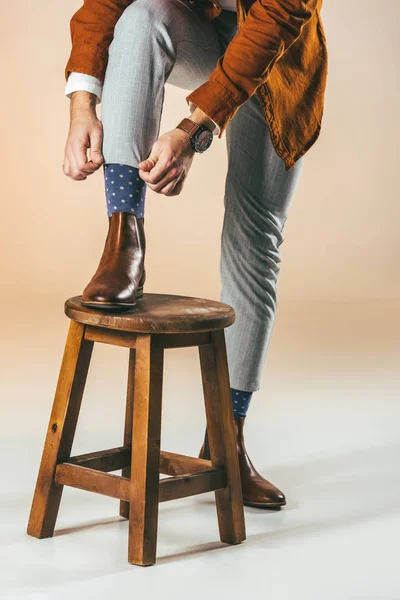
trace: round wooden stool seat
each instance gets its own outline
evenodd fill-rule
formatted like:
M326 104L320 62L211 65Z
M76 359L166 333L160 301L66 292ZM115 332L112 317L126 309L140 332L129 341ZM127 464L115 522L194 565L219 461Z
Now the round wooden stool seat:
M222 329L227 327L235 321L235 311L231 306L217 301L201 298L167 294L145 293L133 309L117 311L100 310L82 305L80 296L72 297L65 302L65 314L71 319L83 324L94 325L117 330L146 333L176 333L209 331Z

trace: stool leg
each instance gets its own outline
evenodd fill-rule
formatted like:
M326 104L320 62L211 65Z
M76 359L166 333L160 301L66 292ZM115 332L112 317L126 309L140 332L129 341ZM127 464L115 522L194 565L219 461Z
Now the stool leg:
M243 505L238 458L234 426L224 331L223 329L211 332L211 344L199 345L199 350L207 423L207 427L212 465L225 469L227 480L227 488L215 492L219 528L221 541L230 544L238 544L246 538Z
M39 538L52 537L54 530L62 494L63 486L53 483L57 464L68 459L70 455L89 366L94 342L84 340L85 327L79 323L71 320L66 343L44 447L35 490L30 515L27 531L29 535Z
M136 354L135 353L135 349L130 348L129 354L128 379L126 402L125 424L124 437L124 446L131 446L132 442L133 410L134 396L135 363ZM121 500L120 503L120 516L129 519L129 502ZM123 477L130 478L131 474L131 469L129 465L128 467L124 468L121 473Z
M164 349L153 340L151 335L139 334L137 338L136 350L132 440L131 479L130 509L129 520L129 540L128 559L129 563L143 566L155 564L156 560L156 554L158 519L159 485L160 450L162 395Z

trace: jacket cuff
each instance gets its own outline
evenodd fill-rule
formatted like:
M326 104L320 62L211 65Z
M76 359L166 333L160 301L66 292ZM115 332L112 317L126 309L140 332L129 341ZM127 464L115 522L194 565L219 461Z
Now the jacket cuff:
M69 73L72 72L76 72L90 75L100 80L102 84L104 80L105 70L108 60L108 49L97 44L83 43L74 43L69 59L65 68L65 80L68 81Z
M218 136L220 139L228 123L235 114L240 105L227 90L214 80L208 80L185 98L188 104L191 102L197 106L212 120L217 124L219 128Z

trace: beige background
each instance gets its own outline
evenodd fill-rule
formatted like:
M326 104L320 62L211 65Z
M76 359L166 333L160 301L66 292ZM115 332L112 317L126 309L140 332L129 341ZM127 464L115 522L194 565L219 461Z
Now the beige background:
M362 557L363 573L375 567L387 542L384 534L372 545L374 530L359 547L348 545L351 525L366 525L385 510L389 539L399 496L399 325L400 295L399 108L400 2L393 1L326 0L322 13L329 50L329 74L321 137L307 154L302 175L285 229L276 323L265 367L262 389L255 394L248 418L248 445L259 468L285 491L289 499L287 510L277 521L254 516L255 545L273 530L272 547L307 543L303 556L311 565L320 554L320 535L337 533L338 554L329 556L330 545L324 545L324 554L337 569L366 545L372 553ZM1 129L1 374L0 435L9 470L2 498L19 509L15 539L24 544L22 537L68 326L62 307L67 298L81 293L97 265L104 242L107 223L101 170L82 182L72 181L62 173L63 151L68 129L68 100L64 95L64 67L70 51L69 20L81 1L26 0L0 3ZM146 291L192 295L218 299L220 290L218 266L226 157L224 136L203 156L197 157L182 194L174 199L148 192L146 209L147 275ZM120 445L127 356L122 349L95 347L77 439L78 452ZM197 453L204 425L197 357L194 349L168 351L166 359L163 445L171 450ZM161 131L169 130L186 114L185 91L167 85ZM358 592L348 596L335 587L346 579L321 568L318 575L328 577L333 598L399 598L393 587L383 588L383 577L376 580L376 595ZM40 564L30 582L48 576ZM268 558L263 576L275 578ZM322 597L307 590L306 600ZM26 553L27 565L33 560L31 550ZM177 550L186 544L178 535ZM195 535L185 546L199 543ZM315 541L315 555L307 553ZM20 584L9 575L12 587ZM109 550L103 547L105 565ZM370 578L368 591L375 589Z
M359 1L326 2L322 12L329 49L329 71L322 134L308 153L285 231L277 317L265 368L266 381L293 356L292 369L304 367L313 355L318 364L328 367L336 359L338 367L358 369L365 376L369 365L397 363L400 296L399 258L400 208L398 187L399 81L399 38L397 29L400 7L396 0L382 2L380 11L369 1L361 14ZM1 4L1 180L2 184L1 255L2 290L1 299L3 381L11 385L1 404L20 402L23 383L32 382L30 394L37 394L41 385L54 386L67 326L62 306L66 298L80 294L96 268L104 242L107 223L101 169L84 181L72 181L62 173L63 153L69 122L69 101L64 95L63 70L70 51L69 20L81 1L58 2L42 1ZM147 243L147 292L186 294L218 299L220 289L218 265L226 159L224 136L205 155L197 157L183 192L173 199L148 191L146 221ZM167 84L161 131L170 130L187 112L184 91ZM113 384L119 385L126 365L102 348L99 355L122 373ZM49 395L38 394L47 414ZM197 370L196 355L189 349L182 354L193 359Z
M322 134L309 152L287 226L280 286L281 301L295 306L300 301L318 304L335 300L398 299L400 293L398 233L400 227L397 176L399 118L398 42L397 25L400 8L397 0L378 3L382 8L360 16L360 2L325 2L322 14L328 39L329 74ZM71 181L62 172L63 150L68 128L68 100L64 95L63 69L69 54L69 19L81 1L56 2L37 0L1 4L2 84L1 105L2 213L2 272L6 274L7 290L1 300L6 303L40 299L45 303L80 293L98 259L106 225L101 170L82 182ZM147 233L149 241L147 290L217 297L219 284L217 269L226 158L224 136L203 156L197 157L183 193L179 197L169 199L149 191L147 206ZM178 119L187 115L184 91L167 84L162 131L172 128ZM362 6L377 6L372 2L364 2Z
M397 30L400 7L396 0L380 2L381 11L371 2L364 3L365 10L361 14L359 1L326 2L322 14L328 41L329 71L322 134L308 154L285 231L277 318L266 365L271 377L292 353L295 366L301 367L311 353L326 365L336 357L341 365L367 369L367 363L387 365L398 345L400 294L399 260L400 208L398 187L399 81L399 38ZM3 403L21 398L19 387L31 377L54 384L67 326L62 306L66 298L79 294L95 270L103 246L107 224L101 171L80 182L70 180L62 173L63 151L69 124L68 100L64 95L63 70L70 51L69 20L80 1L59 2L41 1L1 4L1 181L2 185L1 254L2 291L1 298L3 382L10 381L10 392L3 397ZM218 266L226 165L225 138L220 139L205 155L197 157L183 192L176 198L167 198L149 191L147 198L147 291L194 295L218 299L220 290ZM172 128L187 112L184 91L167 84L161 132ZM115 367L120 362L105 352L104 357ZM40 395L43 403L48 407L49 397Z

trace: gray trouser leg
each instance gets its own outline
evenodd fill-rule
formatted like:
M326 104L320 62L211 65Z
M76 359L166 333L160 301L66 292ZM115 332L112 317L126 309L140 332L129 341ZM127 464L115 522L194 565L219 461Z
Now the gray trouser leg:
M220 273L222 286L220 300L234 307L236 314L236 322L225 331L231 386L239 390L254 391L259 390L262 370L273 326L277 302L277 281L281 261L280 246L283 241L283 229L303 164L303 156L290 171L285 171L283 160L276 154L258 98L255 94L240 107L235 116L228 124L226 131L226 140L228 155L228 171L226 179L224 202L225 209L221 241Z
M152 145L158 139L164 99L164 83L168 82L188 90L195 89L207 80L222 52L216 29L211 21L202 21L183 0L135 0L122 14L115 27L114 36L109 48L109 58L104 81L101 108L101 118L103 125L103 154L106 163L118 163L136 166L149 155ZM188 114L187 104L183 98L182 114Z
M236 312L236 322L225 331L231 387L247 391L259 390L262 370L273 326L277 302L277 280L281 262L280 247L283 241L283 229L303 164L303 156L291 171L285 171L283 160L275 153L258 98L255 93L237 112L226 128L228 163L224 201L225 210L221 242L220 270L222 286L220 300L233 306ZM218 59L236 32L236 12L225 11L214 21L201 20L183 0L135 0L124 12L117 23L109 52L109 59L103 89L101 117L104 131L103 150L105 161L136 166L148 156L159 134L166 82L187 90L195 89L208 79ZM184 99L182 108L187 109Z

